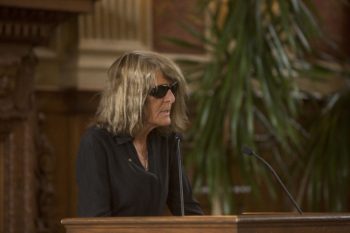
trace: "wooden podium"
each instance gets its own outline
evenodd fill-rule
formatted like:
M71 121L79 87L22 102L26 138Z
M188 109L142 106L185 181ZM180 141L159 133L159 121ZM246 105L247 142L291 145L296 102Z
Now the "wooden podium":
M350 213L345 214L305 214L301 215L293 214L254 214L227 216L204 216L166 217L120 217L98 218L78 218L64 219L60 222L65 226L67 233L142 233L150 232L155 233L282 233L350 233Z

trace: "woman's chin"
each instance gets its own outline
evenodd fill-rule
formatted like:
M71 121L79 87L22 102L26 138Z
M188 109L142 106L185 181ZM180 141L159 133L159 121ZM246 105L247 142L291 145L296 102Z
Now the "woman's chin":
M171 124L171 120L169 119L165 119L167 120L163 120L162 122L159 122L159 125L163 127L170 126Z

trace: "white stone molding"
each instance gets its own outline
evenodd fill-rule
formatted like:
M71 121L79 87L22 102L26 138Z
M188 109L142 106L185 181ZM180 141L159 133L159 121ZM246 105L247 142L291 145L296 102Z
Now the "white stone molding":
M79 34L78 57L78 63L76 88L80 90L99 90L103 87L106 77L106 71L118 55L126 51L133 50L152 50L152 0L101 0L96 3L93 13L87 14L79 17Z

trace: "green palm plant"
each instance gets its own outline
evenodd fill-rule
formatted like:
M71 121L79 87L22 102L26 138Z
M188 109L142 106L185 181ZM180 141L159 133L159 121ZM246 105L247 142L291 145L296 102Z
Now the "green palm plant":
M207 186L211 199L212 205L217 207L221 213L232 213L232 196L231 189L233 185L232 174L236 172L232 170L234 161L239 163L239 167L244 168L237 172L246 173L247 180L251 179L251 174L264 174L264 170L252 160L240 156L240 149L242 145L247 145L257 149L257 134L262 132L267 140L273 143L274 147L286 151L300 152L299 141L298 123L294 120L298 117L299 102L298 98L300 93L296 81L298 71L306 67L305 53L312 52L309 43L309 38L319 31L312 15L304 1L296 0L231 0L223 1L199 0L200 9L209 17L210 24L208 33L202 33L186 25L186 30L198 39L199 45L176 39L170 39L176 43L198 49L203 43L209 55L209 61L202 63L190 62L194 72L188 74L194 74L191 79L196 87L196 91L192 93L196 105L195 118L191 136L192 144L192 154L188 161L195 169L195 187ZM289 153L284 157L292 164L297 164L302 161L298 159L297 153Z
M299 191L300 199L304 200L304 205L308 210L317 211L345 211L349 209L350 178L350 121L350 88L345 86L345 88L329 96L323 100L322 110L311 127L310 132L310 139L305 146L308 156L304 156L305 162L305 167L302 180Z

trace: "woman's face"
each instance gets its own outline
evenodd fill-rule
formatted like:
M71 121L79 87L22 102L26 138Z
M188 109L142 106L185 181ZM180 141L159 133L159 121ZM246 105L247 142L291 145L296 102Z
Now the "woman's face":
M171 120L170 116L172 105L175 101L175 96L169 88L166 93L164 97L159 98L149 95L146 102L145 107L145 122L144 126L151 130L157 127L162 126L167 126L171 124ZM167 80L161 72L156 73L156 85L162 85L166 84L167 85L171 84L171 81Z

